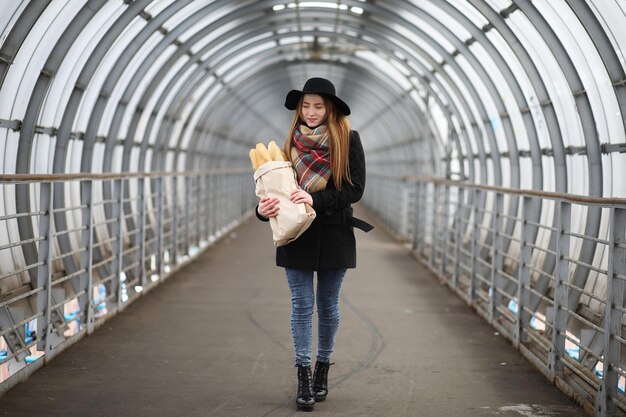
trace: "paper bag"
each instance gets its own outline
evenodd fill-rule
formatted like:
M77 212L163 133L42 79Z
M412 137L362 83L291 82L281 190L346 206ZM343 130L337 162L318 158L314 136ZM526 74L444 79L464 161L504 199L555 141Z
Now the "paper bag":
M290 201L290 196L293 190L297 188L296 176L290 161L271 161L263 164L255 171L254 176L256 187L256 195L261 198L266 197L275 198L279 200L280 209L277 216L269 219L273 235L274 246L283 246L297 239L312 223L316 215L314 210L310 205L302 203L297 204Z

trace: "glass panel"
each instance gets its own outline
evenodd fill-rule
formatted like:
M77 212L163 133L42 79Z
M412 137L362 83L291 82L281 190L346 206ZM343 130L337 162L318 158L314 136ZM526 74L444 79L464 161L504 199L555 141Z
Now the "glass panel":
M169 31L176 27L195 13L199 11L206 6L213 2L212 0L194 0L188 5L184 7L181 11L177 13L164 23L163 27ZM216 20L235 9L232 5L228 5L209 15L203 20L203 24L205 27L208 23Z
M90 116L98 96L107 77L123 52L139 32L146 25L146 21L142 17L137 17L130 22L126 28L115 41L99 64L98 68L93 75L83 95L80 107L74 125L74 130L79 131L85 131Z
M50 85L40 116L40 123L44 126L51 126L58 127L61 121L62 116L77 79L85 63L106 31L114 21L127 7L119 2L107 2L83 29L74 41L61 64Z
M30 30L12 62L0 91L0 118L22 120L37 79L52 49L62 34L67 25L79 10L74 6L55 1L46 8Z
M216 74L220 77L226 73L232 68L251 58L255 55L259 54L264 51L271 49L275 47L275 43L273 41L269 42L266 42L248 49L244 50L234 56L224 64L215 69Z
M488 153L490 148L484 133L484 126L481 120L480 114L477 109L474 99L467 89L465 84L449 66L443 66L444 70L455 87L448 90L454 99L458 100L458 108L463 114L466 126L473 136L475 130L470 127L474 121L480 131L480 138L475 138L476 140L480 140L483 148ZM472 114L466 114L467 108L461 104L463 99ZM455 97L456 91L460 93L463 97Z
M31 167L30 172L44 174L48 173L52 171L52 165L55 148L56 139L44 134L35 134L33 140L33 144L31 160Z
M0 30L3 30L0 33L0 45L2 45L5 41L12 29L15 23L22 13L26 7L29 2L27 1L10 1L4 0L2 6L2 13L0 13Z
M515 79L515 82L519 85L526 100L527 105L530 109L533 118L534 126L538 134L540 147L547 148L551 147L542 108L539 105L535 91L523 67L507 43L496 30L487 32L487 36L493 44L498 52L502 55L504 61L511 70ZM519 150L529 150L530 146L527 140L527 133L521 119L521 114L516 105L515 109L508 109L513 121ZM483 50L479 45L475 44L471 46L472 50ZM513 106L514 103L507 100L507 105Z
M442 60L441 55L425 40L420 37L414 32L396 23L385 22L390 28L392 30L397 32L408 39L412 43L416 45L411 45L414 49L417 45L417 47L422 49L433 59L439 62Z
M471 36L470 32L465 27L465 26L441 9L436 6L438 2L421 2L420 8L430 15L435 18L435 20L457 37L463 40L470 38ZM424 25L420 23L419 28L424 30L430 36L443 46L450 52L455 49L444 36L440 34L441 30L440 28L433 29L431 25L427 23Z
M145 9L146 12L153 16L155 16L160 13L171 4L172 4L177 0L153 0Z
M133 57L124 70L122 75L115 86L108 101L101 123L99 125L99 135L106 135L108 131L115 111L122 97L126 92L132 79L137 76L137 71L144 62L149 53L154 49L164 36L157 32L153 34L141 47L141 48ZM173 46L168 49L169 53L165 51L158 56L155 62L152 63L149 68L140 74L145 84L146 80L150 80L163 62L176 50ZM140 96L135 89L134 95L131 101L137 102Z
M498 11L502 10L508 7L512 4L512 0L486 0L486 3L491 4L492 8Z
M152 112L156 111L155 122L147 142L151 144L155 143L164 118L171 105L172 101L176 98L177 94L184 88L187 83L190 83L196 72L197 65L192 65L181 75L178 68L172 68L164 79L157 88L152 98L142 115L142 123L147 123ZM168 96L163 100L159 108L152 108L156 105L155 101L158 99L160 100L164 90L173 80L175 80L174 84L169 92ZM136 135L135 142L141 141L141 135ZM144 129L138 129L140 133Z
M467 1L457 1L459 0L451 2L453 6L463 13L464 16L471 20L476 27L481 28L488 24L488 20Z
M461 123L464 127L471 126L468 119L463 106L461 106L458 98L456 95L452 94L453 90L448 86L448 82L438 73L435 73L435 77L441 84L443 89L444 88L450 93L450 97L455 107L450 109L453 113L454 117L459 124L457 127L457 131L462 130L460 129ZM476 153L477 149L475 139L471 128L466 128L464 129L469 139L470 145L472 148L472 153ZM439 88L438 86L435 90L435 86L433 83L433 88L436 92ZM461 116L461 119L456 119Z
M477 108L481 103L487 114L490 125L494 132L497 140L498 150L493 150L500 153L508 150L508 146L504 137L504 133L498 110L489 91L486 87L483 81L476 73L473 68L461 54L457 59L458 64L462 68L464 73L471 81L473 87L476 91L478 97L469 96L469 99L474 102ZM482 128L487 129L481 116L481 122L479 122ZM480 103L475 103L476 98Z
M560 125L565 146L579 146L583 144L577 109L568 85L559 64L548 46L532 24L523 13L516 11L509 16L510 27L516 35L531 57L543 79L556 113Z
M606 32L619 58L623 68L626 68L626 26L624 23L626 20L626 3L622 0L606 0L601 2L587 2Z
M393 65L386 59L375 52L369 51L356 51L355 54L358 57L370 62L382 72L389 76L395 82L402 87L403 90L407 90L411 88L411 85L408 81L405 75L400 72L397 67Z
M612 137L614 141L624 142L624 130L622 121L617 118L609 116L619 113L619 108L611 81L595 46L581 23L568 6L564 4L552 2L553 3L537 5L538 9L555 28L556 32L573 62L580 77L592 107L594 123L598 131L598 141L603 142L609 142Z
M146 92L150 93L151 97L143 112L150 114L156 100L159 99L162 92L166 85L169 78L165 77L157 86L153 79L161 68L163 64L177 48L172 45L165 50L157 59L142 78L134 94L127 105L124 118L121 123L119 132L126 132L129 126L132 117L140 100ZM169 71L174 73L188 60L187 56L183 56L173 66ZM138 132L143 132L144 128L138 127ZM124 134L119 137L127 136Z
M526 133L521 114L515 99L507 81L512 81L505 79L498 66L492 61L491 57L480 44L475 43L470 46L470 50L475 54L478 60L490 77L496 88L498 96L502 101L513 128L518 148L529 149ZM499 147L501 152L508 150L508 145L503 129L497 136ZM496 113L495 117L500 121L500 115ZM499 113L497 109L493 110Z

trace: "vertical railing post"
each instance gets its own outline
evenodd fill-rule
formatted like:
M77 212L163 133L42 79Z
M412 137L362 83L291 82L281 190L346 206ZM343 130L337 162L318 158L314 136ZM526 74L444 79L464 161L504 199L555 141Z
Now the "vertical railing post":
M473 222L472 227L473 228L471 246L471 274L467 291L467 304L472 305L474 300L477 284L477 278L479 250L479 243L481 231L478 219L480 217L478 214L478 203L481 199L483 190L478 189L472 190L473 196L472 200L473 204L471 208L472 213L471 217Z
M529 301L531 278L531 272L530 267L532 252L532 241L534 226L529 223L533 217L533 197L523 196L522 205L520 243L520 258L518 268L517 308L515 328L514 329L513 342L516 347L523 342L523 336L524 326L528 323L527 316L524 309L528 305Z
M440 276L448 281L449 280L447 268L448 256L448 243L450 235L450 186L446 184L444 187L444 206L441 210L443 213L442 237L443 235L442 244L442 251L441 264L439 268L439 272Z
M503 246L503 240L501 232L502 226L502 215L504 208L504 197L502 193L496 192L491 221L492 233L491 261L490 280L490 291L488 317L490 323L497 318L497 311L498 307L501 303L501 294L499 290L500 272L502 270L503 258L501 247Z
M461 249L463 245L463 235L464 227L462 226L467 219L464 219L462 215L463 207L464 193L465 189L461 186L457 186L457 200L455 208L454 223L455 223L454 236L454 241L455 245L454 250L454 262L451 283L452 288L457 289L460 272L460 267Z
M194 177L197 183L197 189L195 203L195 207L196 207L194 219L195 221L195 226L194 230L195 234L195 244L196 248L201 248L201 238L202 216L202 194L201 181L202 177L199 175L197 175Z
M201 241L205 243L201 246L204 246L209 240L209 224L208 219L209 214L208 197L209 179L207 174L202 174L202 190L200 194L202 195L200 211L200 216L198 216L200 219L200 231Z
M184 219L183 217L184 225L184 244L185 252L184 256L187 257L190 252L189 220L189 216L191 196L191 178L189 175L185 175L184 180L185 187L184 198Z
M603 375L596 398L596 416L602 417L616 415L617 409L615 401L618 397L619 392L618 383L620 374L616 369L621 368L621 342L618 338L622 338L622 307L624 303L624 279L617 278L616 275L625 276L626 252L624 248L618 246L626 243L625 233L626 229L626 209L613 207L610 210L607 279L605 310L603 323L604 339Z
M119 260L119 264L117 266L117 276L115 280L117 284L117 310L120 311L124 308L124 301L122 297L123 293L122 273L124 270L124 224L126 220L124 212L124 178L119 178L119 184L116 182L114 190L116 199L120 202L117 205L119 227L120 229L118 241L119 245L117 248L117 256ZM128 232L128 225L126 225L126 229Z
M145 286L145 225L146 200L145 191L145 177L137 177L138 187L136 207L138 211L137 213L138 217L135 223L138 231L135 235L135 259L137 264L134 269L135 278L137 278L139 285L143 287ZM130 291L129 287L126 291Z
M214 182L214 171L209 174L209 178L208 200L207 204L208 216L208 238L209 244L212 244L215 239L214 220L215 211L214 194L215 185Z
M36 333L38 337L37 349L47 355L48 347L52 348L51 342L48 336L54 332L51 317L51 286L52 266L51 261L52 231L52 208L53 188L51 182L42 182L40 185L40 201L39 232L38 236L46 239L39 241L38 254L38 262L36 287L42 289L37 294L36 300L37 306L37 312L43 313L43 316L37 319L37 326Z
M179 217L178 213L179 187L178 188L179 176L175 174L172 178L172 232L171 236L172 242L172 252L170 258L170 262L173 267L178 263L178 222Z
M155 257L156 257L156 263L155 267L158 274L158 280L163 280L164 272L164 264L163 260L164 256L164 248L163 250L164 241L163 237L164 231L164 191L164 186L165 182L163 176L159 176L154 179L155 186L157 189L157 199L156 203L157 217L157 225L156 229L157 233L157 245Z
M435 264L436 258L435 254L437 245L437 227L438 223L437 219L438 207L438 184L433 183L432 202L432 207L429 208L431 213L431 228L431 249L429 257L429 264L432 270L435 268Z
M81 199L83 207L81 210L82 227L80 243L81 242L80 248L83 249L80 254L80 270L83 271L80 275L79 281L80 285L80 291L84 293L78 297L79 301L80 311L84 313L87 327L87 333L93 332L94 328L93 284L93 184L93 180L81 180Z
M423 214L423 210L421 209L422 187L423 182L418 180L415 184L415 209L414 216L413 239L413 249L419 254L423 255L423 246L420 241L423 231L420 220Z
M410 199L410 187L407 178L402 178L399 184L400 188L401 200L401 208L399 230L399 235L403 241L409 237L409 226L410 206L411 208Z
M111 266L116 275L112 282L114 286L112 290L116 292L117 311L123 310L122 291L122 284L121 279L124 262L124 248L123 225L125 220L124 207L124 195L123 191L124 185L124 178L117 178L114 183L114 198L116 202L113 206L112 214L118 220L115 224L115 238L112 244L112 252L116 254L116 258Z
M562 358L565 353L565 337L567 322L567 314L565 310L568 304L568 289L566 285L568 281L569 269L568 262L562 258L569 255L569 251L570 241L569 236L571 220L571 204L557 199L556 204L557 228L556 245L555 287L554 304L552 311L552 342L548 356L548 378L552 381L563 372L564 366L562 362Z

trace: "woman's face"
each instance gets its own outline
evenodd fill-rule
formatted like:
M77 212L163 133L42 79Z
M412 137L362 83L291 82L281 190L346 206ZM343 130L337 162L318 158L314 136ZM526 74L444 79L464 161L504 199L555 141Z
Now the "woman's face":
M323 99L320 95L314 94L304 94L302 104L301 116L309 128L315 128L324 123L326 116L326 107Z

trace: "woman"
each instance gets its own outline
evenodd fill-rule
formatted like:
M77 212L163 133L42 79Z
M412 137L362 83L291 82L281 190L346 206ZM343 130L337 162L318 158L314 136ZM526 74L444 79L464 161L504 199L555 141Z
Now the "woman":
M298 409L311 411L315 403L325 400L328 392L328 372L339 321L339 297L342 284L347 268L356 268L356 247L353 226L369 232L372 226L352 216L351 204L360 200L365 187L365 161L359 134L351 129L346 117L351 113L348 105L335 95L335 88L331 82L322 78L311 78L306 82L302 91L293 90L288 93L285 103L286 109L295 110L289 134L284 147L296 171L300 187L291 193L290 200L296 203L307 203L313 207L317 215L310 227L295 241L277 248L276 264L285 268L292 299L291 324L295 350L295 365L298 369L298 391L296 401ZM313 277L315 270L317 274L318 341L315 371L311 377L312 319L316 298L314 292ZM279 214L278 198L262 198L257 208L257 216L264 221Z

